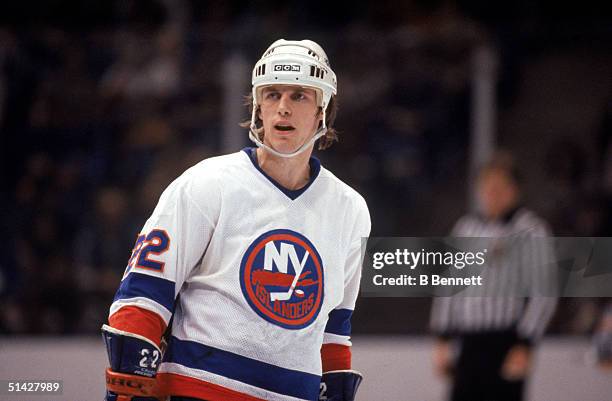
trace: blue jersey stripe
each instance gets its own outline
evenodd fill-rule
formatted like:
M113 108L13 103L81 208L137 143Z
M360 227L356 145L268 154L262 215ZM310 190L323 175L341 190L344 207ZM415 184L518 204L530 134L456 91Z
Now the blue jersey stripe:
M351 317L354 310L346 309L334 309L329 314L329 319L326 326L325 331L327 333L346 336L350 336L351 330Z
M164 362L173 362L187 367L206 371L235 380L273 392L298 398L310 400L318 399L321 376L284 368L195 342L182 340L172 336L164 358Z
M175 283L171 281L158 277L132 272L122 281L113 301L138 297L144 297L152 300L163 306L172 313L174 304L174 299Z

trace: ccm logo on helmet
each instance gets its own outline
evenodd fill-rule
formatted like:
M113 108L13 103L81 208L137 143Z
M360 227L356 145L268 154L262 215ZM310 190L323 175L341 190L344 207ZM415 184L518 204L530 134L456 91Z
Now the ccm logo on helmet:
M262 318L271 323L287 329L299 329L309 326L317 317L323 303L323 266L321 258L313 244L301 234L290 230L281 229L266 232L253 241L243 256L240 271L240 283L244 297L253 310Z
M297 64L278 64L274 65L274 71L279 72L277 71L294 72L300 72L301 70L301 66Z

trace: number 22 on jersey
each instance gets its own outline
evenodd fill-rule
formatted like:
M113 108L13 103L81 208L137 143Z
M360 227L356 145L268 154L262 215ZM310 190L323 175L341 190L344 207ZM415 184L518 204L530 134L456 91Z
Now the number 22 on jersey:
M162 272L164 268L165 263L155 258L168 250L170 243L170 238L165 230L155 229L146 234L141 234L138 236L130 258L128 262L124 276L127 275L132 268L139 268Z

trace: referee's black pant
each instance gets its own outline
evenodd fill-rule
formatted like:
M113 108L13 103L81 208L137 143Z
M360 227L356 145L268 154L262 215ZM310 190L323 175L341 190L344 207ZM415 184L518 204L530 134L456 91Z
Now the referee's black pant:
M524 380L508 381L501 376L502 365L510 348L517 344L517 339L514 331L494 331L459 336L460 349L457 361L455 365L453 374L454 378L451 390L451 401L519 401L523 399L524 385Z

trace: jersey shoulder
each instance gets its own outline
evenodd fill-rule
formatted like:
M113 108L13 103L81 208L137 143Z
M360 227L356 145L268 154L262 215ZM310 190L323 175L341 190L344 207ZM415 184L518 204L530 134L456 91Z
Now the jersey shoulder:
M218 213L222 200L223 183L229 174L237 175L234 170L248 166L245 162L245 158L238 152L230 154L208 158L201 161L186 170L167 187L162 194L156 208L156 213L167 213L167 210L174 210L176 204L197 208L212 221Z
M522 208L518 210L515 220L515 224L517 231L522 232L529 236L550 236L552 232L548 223L534 211L526 208Z
M196 181L202 179L223 178L224 175L229 173L234 169L247 167L248 156L242 151L234 153L212 157L204 159L188 169L183 174L186 180L192 180Z
M332 194L340 201L344 204L348 204L358 209L363 209L368 210L367 203L361 194L336 176L330 171L323 167L322 166L319 177L323 182L326 187L325 190Z
M190 189L195 195L203 191L208 192L215 190L221 189L222 183L227 179L229 175L236 176L237 170L242 170L249 167L247 156L242 152L236 152L234 153L212 157L204 159L186 170L176 181L180 184Z
M479 230L478 227L483 227L484 223L483 219L475 213L468 213L468 214L461 216L456 222L451 230L451 236L469 236L474 235L475 232Z
M323 184L323 189L328 199L333 199L336 208L349 211L349 214L355 223L356 232L358 232L358 237L365 237L369 236L371 229L371 220L369 210L366 201L362 195L350 186L337 177L330 171L322 167L319 176Z

